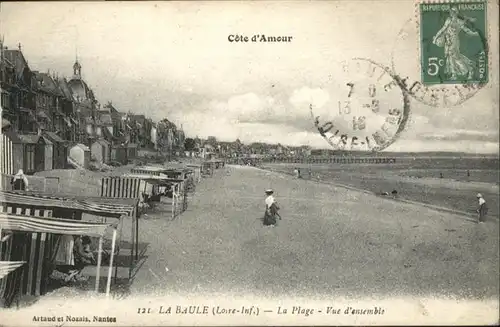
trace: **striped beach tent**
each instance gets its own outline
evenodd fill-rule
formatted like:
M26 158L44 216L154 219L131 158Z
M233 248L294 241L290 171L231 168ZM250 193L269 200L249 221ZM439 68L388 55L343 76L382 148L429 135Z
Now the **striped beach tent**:
M43 294L42 288L46 285L51 269L49 263L54 256L54 252L57 248L53 242L60 235L83 235L99 237L99 245L96 276L96 292L99 288L100 270L102 259L102 247L104 234L109 227L113 227L112 251L109 266L106 294L109 295L114 255L114 251L117 234L117 229L114 224L106 223L100 223L57 218L38 217L29 215L0 212L0 237L2 241L1 246L5 243L5 239L11 239L7 247L7 256L12 258L5 258L13 261L28 260L25 269L19 269L19 274L11 274L6 278L6 282L1 285L2 296L7 304L11 302L16 293L27 294L39 296ZM25 242L31 236L33 242ZM8 232L3 237L3 231Z
M113 176L109 177L103 177L101 180L101 198L124 199L134 199L138 201L131 216L133 220L132 224L131 237L132 244L130 256L130 263L129 278L131 277L134 266L134 250L135 252L135 259L138 260L139 244L139 221L138 223L139 216L138 205L141 194L141 180L137 178L132 178L117 176Z
M186 210L187 206L187 202L186 181L183 179L176 179L172 178L153 175L141 174L133 173L131 174L127 174L124 176L132 178L137 178L149 184L160 187L168 187L172 192L172 196L171 209L172 219L174 219L181 213Z
M23 265L26 262L22 261L0 261L0 280L6 277L7 275Z
M103 232L109 226L113 226L112 257L114 256L117 233L117 225L121 226L122 217L134 211L138 202L132 199L111 199L79 197L65 198L61 196L40 193L19 191L0 191L0 214L2 218L0 226L0 248L4 248L4 256L0 260L13 261L26 261L27 263L23 268L16 271L0 282L0 295L7 303L11 302L16 293L36 295L43 295L46 290L46 282L50 268L46 264L46 259L53 257L61 234L99 236L99 247L102 251ZM89 213L96 216L119 218L118 223L93 222L81 221L83 213ZM2 229L6 232L5 237L2 233ZM59 219L64 218L73 217L73 219ZM107 292L110 286L108 280ZM57 218L53 218L54 214Z

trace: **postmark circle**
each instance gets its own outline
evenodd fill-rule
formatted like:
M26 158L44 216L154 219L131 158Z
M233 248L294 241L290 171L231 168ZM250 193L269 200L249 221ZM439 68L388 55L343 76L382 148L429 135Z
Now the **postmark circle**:
M485 28L478 25L455 24L462 27L461 34L446 32L450 27L450 12L453 12L452 8L463 8L447 4L443 4L439 7L448 10L438 13L430 12L436 16L421 16L407 20L398 33L391 54L391 63L392 71L401 77L401 86L412 98L426 105L437 107L450 107L462 104L474 96L487 84L488 76L488 47ZM475 46L467 54L463 49L465 41L475 41ZM482 20L468 17L469 20L478 22ZM462 46L459 45L462 39Z
M355 151L381 151L394 143L405 128L410 114L410 102L406 92L401 87L401 81L398 76L394 75L390 69L369 59L361 58L354 58L341 64L345 80L340 91L341 96L334 100L333 107L322 109L322 115L318 114L318 110L311 104L310 108L311 118L320 135L336 150Z

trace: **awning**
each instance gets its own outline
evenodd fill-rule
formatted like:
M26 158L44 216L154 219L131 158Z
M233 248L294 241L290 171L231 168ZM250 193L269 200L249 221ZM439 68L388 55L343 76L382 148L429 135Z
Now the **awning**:
M71 235L84 235L101 237L105 234L106 230L111 224L88 222L84 221L53 218L39 217L20 215L5 213L0 213L0 228L9 230L25 232L34 232L60 234Z
M138 199L128 199L112 200L104 198L98 198L78 197L74 196L70 197L57 196L52 194L47 194L22 191L0 191L0 203L8 203L21 204L29 206L47 207L49 208L54 207L66 209L78 210L84 212L101 216L119 217L123 215L127 215L131 216L138 202Z
M145 181L151 184L160 185L164 185L162 186L168 185L168 186L185 181L181 179L175 179L153 175L143 174L126 174L122 176L124 177L131 178L137 178Z
M0 280L5 277L11 272L12 272L26 263L23 261L0 261Z

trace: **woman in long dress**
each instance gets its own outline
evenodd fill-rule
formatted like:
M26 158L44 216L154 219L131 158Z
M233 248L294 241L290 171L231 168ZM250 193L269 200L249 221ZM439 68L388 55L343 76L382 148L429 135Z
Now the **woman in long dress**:
M450 11L450 15L446 20L443 26L436 34L433 39L433 44L444 48L446 62L445 63L445 74L450 75L452 80L456 80L458 76L467 76L468 80L473 78L475 63L463 54L460 51L460 34L462 31L469 35L473 36L478 35L478 32L472 30L466 25L468 21L473 21L473 19L465 17L465 18L460 17L456 7L452 7Z
M264 225L269 226L275 226L277 221L278 212L279 208L275 199L273 195L274 191L270 189L266 191L267 198L265 199L266 207L264 218Z

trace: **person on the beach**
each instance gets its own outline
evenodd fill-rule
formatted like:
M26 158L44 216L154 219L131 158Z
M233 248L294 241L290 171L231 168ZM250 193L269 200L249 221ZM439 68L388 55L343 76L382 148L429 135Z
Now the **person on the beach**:
M485 199L483 198L482 194L478 193L477 195L478 203L478 207L477 211L478 215L478 222L480 223L484 223L488 210Z
M275 226L277 221L277 217L281 218L278 213L279 207L273 195L274 191L271 189L269 189L265 192L267 196L265 200L266 208L264 218L264 225L267 226Z
M66 278L66 281L76 280L77 281L85 280L87 279L80 275L84 267L95 263L95 259L93 254L91 250L91 241L90 237L86 236L81 237L77 236L74 241L73 256L74 254L74 265Z
M13 188L13 190L20 190L24 191L27 190L28 186L28 180L22 169L19 169L18 173L11 179L11 184Z

